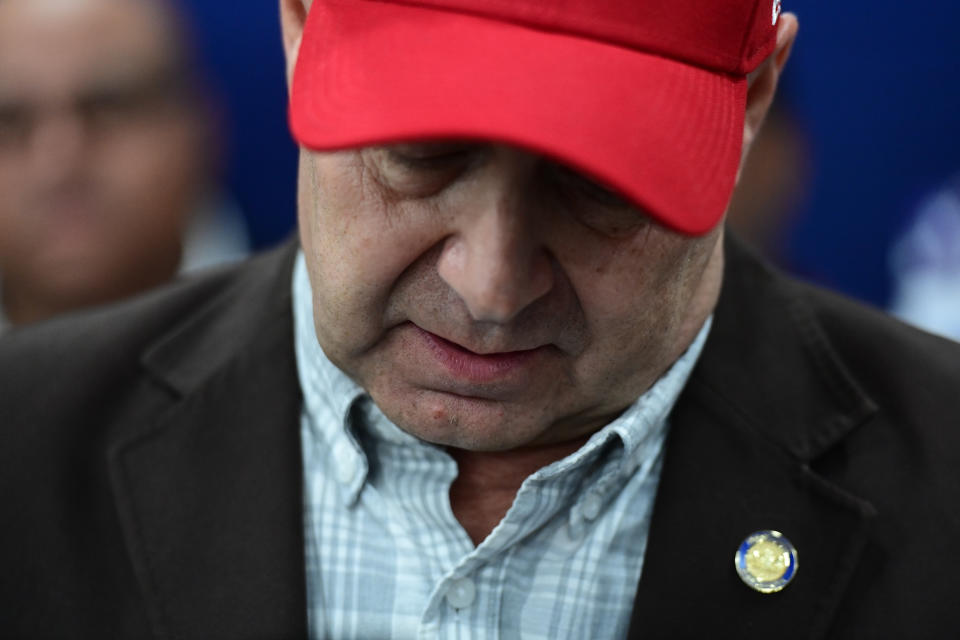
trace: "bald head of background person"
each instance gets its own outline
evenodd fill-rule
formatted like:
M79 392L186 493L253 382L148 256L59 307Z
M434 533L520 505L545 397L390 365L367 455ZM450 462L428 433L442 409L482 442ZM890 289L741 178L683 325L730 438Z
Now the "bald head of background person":
M23 324L67 311L124 297L170 279L179 268L183 232L211 173L210 124L178 16L163 0L5 0L0 3L0 194L0 285L3 314L11 325Z

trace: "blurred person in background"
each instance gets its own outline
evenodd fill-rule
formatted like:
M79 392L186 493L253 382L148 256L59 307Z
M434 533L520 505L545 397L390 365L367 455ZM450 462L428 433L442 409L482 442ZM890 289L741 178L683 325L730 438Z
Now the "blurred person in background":
M908 322L924 329L960 341L960 172L944 186L925 199L911 219L908 228L895 243L891 251L891 267L895 283L890 309L893 314Z
M4 0L0 8L0 329L41 320L67 311L115 300L153 287L174 277L181 266L197 266L241 256L246 252L246 233L236 215L211 196L217 148L212 108L203 88L180 15L170 3L152 0Z

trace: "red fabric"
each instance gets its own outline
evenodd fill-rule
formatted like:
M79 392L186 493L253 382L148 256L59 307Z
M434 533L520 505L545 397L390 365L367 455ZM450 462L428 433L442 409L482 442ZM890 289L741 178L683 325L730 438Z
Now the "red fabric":
M770 17L774 0L665 0L374 0L383 2L450 10L525 25L544 30L578 35L676 59L720 71L741 74L749 72L772 50L775 40L775 29L771 29ZM754 19L761 14L767 19Z
M554 157L623 192L662 223L690 235L707 232L719 221L729 202L739 161L746 93L745 69L760 61L773 46L769 8L744 0L421 0L415 4L365 0L315 0L307 20L294 79L290 113L293 136L308 149L337 149L404 140L448 138L490 139L520 146ZM687 42L684 60L710 61L709 69L623 46L629 36L636 45L656 32L661 51L672 56ZM757 12L766 14L766 29Z

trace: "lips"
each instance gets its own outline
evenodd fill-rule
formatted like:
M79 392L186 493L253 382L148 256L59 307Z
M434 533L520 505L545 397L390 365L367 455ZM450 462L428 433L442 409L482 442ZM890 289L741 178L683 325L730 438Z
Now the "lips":
M487 383L506 380L529 368L538 357L544 354L548 347L543 346L532 349L480 354L467 349L460 345L414 325L416 331L434 357L454 378L475 383Z

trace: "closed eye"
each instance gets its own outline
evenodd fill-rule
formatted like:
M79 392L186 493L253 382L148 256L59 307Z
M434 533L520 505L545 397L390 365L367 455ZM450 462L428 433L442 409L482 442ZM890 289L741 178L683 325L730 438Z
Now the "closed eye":
M471 160L477 153L477 147L468 143L444 142L422 143L392 145L386 148L389 159L394 162L414 170L441 170L454 166L461 166Z
M566 166L556 163L549 163L550 178L567 194L577 196L588 199L599 205L609 208L619 208L630 209L634 208L632 203L615 191Z
M368 151L372 156L371 166L375 167L377 180L392 197L420 199L435 196L455 182L483 156L480 145L461 142L425 142L398 144L372 148Z
M613 190L566 166L550 162L546 169L551 191L556 194L558 201L574 218L587 227L606 236L614 238L624 238L632 235L649 224L652 220L646 212Z

